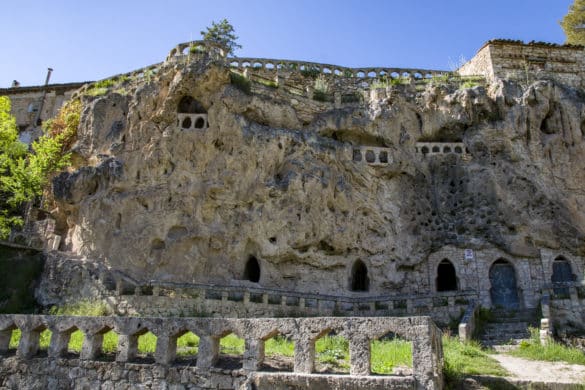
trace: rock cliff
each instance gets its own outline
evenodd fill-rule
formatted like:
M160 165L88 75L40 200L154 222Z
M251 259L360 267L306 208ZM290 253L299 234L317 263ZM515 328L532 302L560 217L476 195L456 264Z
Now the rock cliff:
M393 85L359 103L337 104L318 101L255 82L249 94L230 81L230 69L206 58L187 62L164 62L153 75L101 96L82 96L84 106L76 146L76 169L58 175L53 184L59 232L65 236L61 249L99 261L140 280L251 285L246 264L253 257L262 269L258 279L263 286L318 292L347 292L351 266L358 258L368 265L370 292L423 292L429 289L426 264L429 253L447 245L470 248L496 247L512 256L537 257L541 248L559 249L577 256L584 256L585 214L585 98L579 91L548 80L525 84L505 80L468 87L450 81ZM416 142L463 143L468 153L424 154ZM384 148L389 154L387 163L375 165L354 157L354 150L366 147ZM208 127L184 129L178 115L191 109L207 113Z

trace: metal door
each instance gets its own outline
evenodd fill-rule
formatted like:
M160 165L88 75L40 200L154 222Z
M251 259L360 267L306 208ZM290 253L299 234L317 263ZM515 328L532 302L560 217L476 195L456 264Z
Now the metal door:
M492 304L494 306L509 309L518 309L520 306L518 295L515 271L513 266L508 262L504 260L498 260L491 267L489 275L491 286L491 291L490 289Z

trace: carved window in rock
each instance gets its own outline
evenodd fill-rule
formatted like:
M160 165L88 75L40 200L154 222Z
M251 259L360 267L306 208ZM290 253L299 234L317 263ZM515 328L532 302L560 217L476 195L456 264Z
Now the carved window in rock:
M350 285L350 291L363 292L369 291L369 282L368 271L366 266L361 260L357 260L353 265L351 270Z
M366 153L365 158L366 156L366 161L369 163L375 163L376 159L376 158L375 154L373 150L367 150Z
M199 129L209 128L207 112L200 102L199 102L190 96L184 96L180 101L177 108L178 118L178 124L182 130Z
M353 152L353 161L358 162L362 161L362 154L360 149L354 149Z
M260 265L256 257L250 256L245 266L244 273L244 279L250 281L254 283L258 283L260 281L261 271Z
M381 151L379 154L379 162L382 163L388 163L388 152L386 151Z
M458 284L455 267L453 265L448 259L443 259L439 264L437 269L436 288L438 292L451 291L458 291Z
M569 297L569 289L567 284L575 280L570 263L562 256L558 256L554 261L552 267L552 272L551 281L553 284L553 292L556 297L564 298Z

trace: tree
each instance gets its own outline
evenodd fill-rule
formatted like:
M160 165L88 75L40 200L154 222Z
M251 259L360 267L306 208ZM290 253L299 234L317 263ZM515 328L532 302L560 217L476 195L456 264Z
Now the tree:
M69 165L70 157L68 150L76 136L81 110L81 104L79 100L71 101L65 104L55 118L46 122L44 126L44 135L32 144L30 154L26 145L18 140L18 133L15 119L10 113L10 100L6 97L0 97L0 238L5 239L8 235L12 227L22 225L22 218L20 214L21 206L41 195L48 185L50 179L54 174Z
M232 25L225 18L218 23L212 22L211 27L207 27L207 31L201 31L202 39L217 43L223 46L227 49L227 54L233 54L236 49L240 49L243 47L237 43L238 36L235 35L235 31Z
M578 45L585 45L585 0L574 0L573 4L570 7L568 12L560 23L564 31L567 38L566 43Z

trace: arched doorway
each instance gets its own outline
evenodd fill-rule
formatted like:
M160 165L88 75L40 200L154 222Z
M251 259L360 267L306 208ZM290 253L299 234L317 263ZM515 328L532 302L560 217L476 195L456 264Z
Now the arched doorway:
M360 291L364 292L369 290L369 282L368 271L366 266L361 260L357 260L352 266L350 282L350 290L360 292Z
M458 285L455 268L451 262L447 259L443 259L439 264L437 269L436 286L437 292L450 291L458 291Z
M261 270L260 265L256 257L250 256L245 266L244 273L244 279L255 283L259 282L261 274Z
M568 286L563 286L563 284L572 282L574 281L574 277L571 266L568 260L561 256L559 256L553 261L551 282L553 283L553 292L555 296L560 297L567 297L570 295Z
M502 259L499 259L492 264L489 273L489 277L491 285L490 293L493 306L509 309L518 309L520 305L518 294L515 270L512 264L506 260Z

